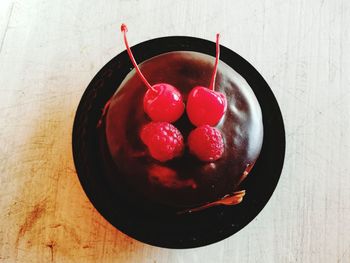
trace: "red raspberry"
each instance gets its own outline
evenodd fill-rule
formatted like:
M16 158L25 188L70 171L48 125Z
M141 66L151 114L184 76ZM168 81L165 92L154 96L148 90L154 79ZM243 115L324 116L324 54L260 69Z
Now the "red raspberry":
M201 161L214 161L219 159L222 155L224 151L224 144L222 136L219 130L215 128L208 125L203 125L193 130L190 134L188 138L188 142L191 153L198 157Z
M176 127L169 123L163 122L150 122L143 127L141 131L140 136L142 141L148 148L150 155L155 159L164 162L172 159L182 154L184 146L183 138L180 131Z

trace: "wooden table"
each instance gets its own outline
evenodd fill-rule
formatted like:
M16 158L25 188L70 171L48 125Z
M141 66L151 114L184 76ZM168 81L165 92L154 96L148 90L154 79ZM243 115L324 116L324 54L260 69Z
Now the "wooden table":
M350 19L350 0L305 0L203 1L121 0L117 1L19 0L0 0L0 258L0 262L192 262L350 262ZM237 234L221 242L203 248L184 250L172 250L152 247L131 239L114 228L97 212L88 200L78 180L72 159L71 144L72 125L77 105L89 81L104 64L124 49L119 32L121 21L128 24L131 45L156 37L171 35L188 35L214 40L216 31L222 33L222 44L236 51L253 64L269 83L279 101L286 125L287 149L284 169L276 191L267 205L257 218Z

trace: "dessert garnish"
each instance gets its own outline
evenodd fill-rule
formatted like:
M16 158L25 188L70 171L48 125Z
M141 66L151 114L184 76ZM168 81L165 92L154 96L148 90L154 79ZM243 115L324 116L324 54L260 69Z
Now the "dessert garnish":
M219 130L214 127L207 125L203 125L191 131L190 135L188 137L188 143L190 151L193 154L202 161L210 162L218 160L222 155L224 151L224 144L222 136Z
M144 110L153 121L142 128L141 133L141 140L146 145L151 156L158 161L164 162L181 155L184 147L183 138L180 131L174 126L170 124L180 118L184 111L184 105L181 93L172 85L165 83L159 83L152 86L146 79L140 70L134 58L128 43L126 35L127 29L126 25L122 23L121 30L123 33L126 49L132 63L138 75L148 89L144 97L143 102ZM216 34L216 57L209 87L197 86L192 89L188 97L187 108L187 114L190 120L197 128L192 131L188 138L188 143L191 153L196 156L202 161L209 162L218 160L222 155L224 151L224 142L221 134L219 130L211 126L216 126L223 116L227 107L227 101L224 94L214 90L220 53L219 34Z
M187 106L186 105L187 114L191 122L196 126L206 125L207 124L211 126L216 126L225 113L227 106L227 101L225 96L223 93L215 91L215 83L218 65L220 53L219 34L216 34L216 58L212 75L209 87L197 86L192 89L188 97Z
M144 110L149 117L154 121L173 122L180 118L184 111L185 107L183 101L182 96L178 89L171 85L167 83L159 83L152 85L149 83L140 70L135 60L127 41L126 32L128 31L126 25L122 23L121 28L122 33L123 31L125 45L129 56L132 63L139 77L146 86L147 90L143 100L143 104Z
M165 122L151 122L142 127L140 135L142 142L146 145L151 156L155 159L159 161L164 162L172 159L182 154L184 146L183 138L180 131L176 127L169 123Z

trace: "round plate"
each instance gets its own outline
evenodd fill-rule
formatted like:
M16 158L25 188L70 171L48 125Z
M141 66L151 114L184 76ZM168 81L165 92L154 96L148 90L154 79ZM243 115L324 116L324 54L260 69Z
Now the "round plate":
M101 69L93 79L87 88L81 100L76 113L73 130L73 155L76 168L82 187L95 208L113 225L119 230L140 241L157 246L171 248L191 248L207 245L224 239L232 235L244 227L258 215L270 198L278 182L283 165L285 152L285 134L282 116L277 102L269 86L255 68L240 56L222 45L220 59L240 74L248 83L253 90L260 104L263 116L264 136L262 151L253 169L241 185L240 189L246 189L246 194L241 204L234 206L217 206L198 212L190 214L176 215L165 219L160 216L150 216L140 213L138 209L127 204L117 197L115 189L111 189L103 173L103 161L99 151L98 132L96 128L105 104L113 95L125 77L133 68L126 51L116 56ZM176 36L153 39L139 44L131 48L138 63L163 53L173 51L195 51L214 56L215 50L215 43L202 39L190 37Z

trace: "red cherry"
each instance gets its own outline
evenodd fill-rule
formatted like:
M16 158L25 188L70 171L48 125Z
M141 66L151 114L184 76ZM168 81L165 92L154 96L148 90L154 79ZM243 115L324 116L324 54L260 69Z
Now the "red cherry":
M157 121L175 122L183 113L184 109L184 105L182 101L182 97L180 92L174 87L169 84L164 83L160 83L153 86L156 92L149 88L144 97L143 102L144 110L149 116L152 120Z
M134 58L128 43L126 35L127 30L127 26L123 23L121 26L121 31L123 32L125 45L129 56L132 63L137 73L140 78L144 83L148 89L145 95L143 103L144 107L144 111L148 114L151 119L155 121L174 122L181 117L183 113L185 108L182 97L181 93L175 87L171 85L166 83L162 83L156 84L152 86L146 79L140 70Z
M204 87L198 86L192 89L188 97L187 106L187 113L189 118L192 123L196 126L208 125L213 126L217 125L220 120L224 114L227 107L227 103L225 95L219 92L214 91Z
M188 142L191 153L198 157L201 161L215 161L219 159L222 155L224 151L224 144L222 136L220 131L214 127L210 127L209 125L205 125L195 128L190 134L188 138Z
M216 34L216 58L214 66L213 72L210 83L209 88L198 86L192 89L188 97L187 106L186 108L188 116L191 122L196 126L206 125L207 124L213 126L217 125L220 120L223 116L225 112L227 107L227 103L226 96L222 93L214 91L214 87L216 76L219 59L220 52L219 39L219 34Z
M169 123L165 122L150 122L144 126L141 130L140 136L142 141L148 148L150 155L155 159L164 162L172 159L182 154L184 148L184 144L182 135L180 131L176 127Z

